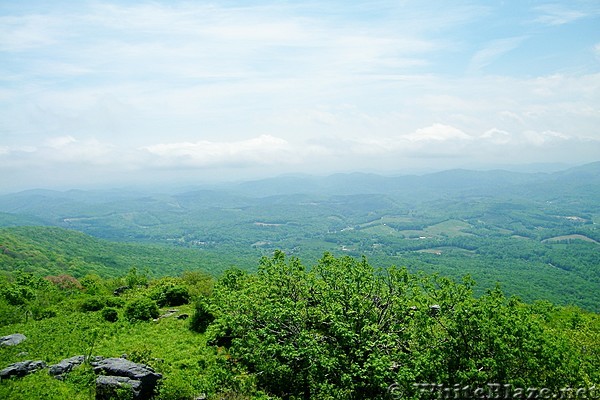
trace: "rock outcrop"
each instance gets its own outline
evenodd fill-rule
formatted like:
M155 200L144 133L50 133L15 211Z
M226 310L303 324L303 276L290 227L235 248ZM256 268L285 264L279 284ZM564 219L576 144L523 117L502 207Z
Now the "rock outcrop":
M97 377L96 382L96 394L95 398L98 400L119 398L119 390L127 389L131 390L133 399L147 399L149 396L142 397L142 385L141 381L119 376L106 376L102 375Z
M8 335L6 336L0 337L0 347L7 346L13 346L17 345L27 339L25 335L19 333L15 333L15 334Z
M4 379L12 377L22 377L26 375L34 372L38 370L46 367L46 363L40 360L36 361L30 360L19 362L12 364L0 371L0 379Z
M152 396L158 380L162 378L162 375L157 373L151 368L145 365L136 363L122 358L108 358L103 360L91 363L95 373L103 374L96 379L96 399L110 399L117 387L130 387L133 393L134 399L146 399Z
M58 363L50 366L48 371L50 375L60 380L64 379L64 375L70 372L74 368L84 363L86 358L83 354L66 359L62 360ZM105 358L99 356L95 356L90 359L95 362L99 362Z
M152 398L158 381L163 376L157 373L150 367L143 364L135 363L124 358L113 358L93 357L90 363L94 371L98 376L96 380L96 400L107 400L117 398L121 390L130 390L134 400L142 400ZM12 364L0 371L0 380L12 377L21 377L47 367L45 362L28 360ZM48 373L58 379L62 380L66 374L86 361L85 355L78 355L61 361L49 367Z

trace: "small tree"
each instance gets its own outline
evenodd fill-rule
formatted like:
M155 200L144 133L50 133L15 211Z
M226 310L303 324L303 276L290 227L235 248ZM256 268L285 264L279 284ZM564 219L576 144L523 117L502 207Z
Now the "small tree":
M190 320L190 330L200 333L204 333L209 325L214 319L213 315L209 309L207 302L203 299L201 299L196 302L195 308L195 312L192 316Z

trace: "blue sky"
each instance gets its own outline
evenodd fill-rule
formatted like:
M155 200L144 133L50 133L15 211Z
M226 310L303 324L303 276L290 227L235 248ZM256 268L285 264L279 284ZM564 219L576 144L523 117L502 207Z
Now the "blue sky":
M0 191L35 187L75 187L112 184L244 179L298 172L322 174L356 170L389 173L533 163L580 164L600 159L600 1L365 1L361 2L175 1L32 1L0 2Z

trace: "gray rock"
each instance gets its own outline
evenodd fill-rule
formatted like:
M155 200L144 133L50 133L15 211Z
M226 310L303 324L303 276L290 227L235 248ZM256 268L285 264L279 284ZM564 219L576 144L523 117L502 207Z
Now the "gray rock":
M123 286L116 288L113 293L114 296L119 296L127 290L129 289L129 286Z
M147 398L151 397L158 381L162 376L161 374L155 373L151 367L142 364L138 364L122 358L108 358L103 360L91 363L96 374L102 374L115 377L123 377L140 382L140 389L139 391L141 398Z
M0 347L7 346L13 346L17 345L27 339L25 335L19 333L15 333L7 336L0 337Z
M145 399L149 396L143 397L142 394L142 385L141 381L120 376L106 376L102 375L97 377L96 382L96 400L108 400L117 398L121 398L118 393L119 389L131 390L134 399Z
M177 309L170 309L164 314L158 317L155 321L163 318L167 318L172 316L176 314L179 310Z
M0 371L0 379L4 379L12 377L22 377L26 375L34 372L38 370L46 367L46 363L40 360L36 361L28 360L27 361L19 362L12 364Z
M71 371L75 367L83 364L85 360L85 356L79 355L63 360L56 364L50 366L48 373L58 379L62 379L62 375Z

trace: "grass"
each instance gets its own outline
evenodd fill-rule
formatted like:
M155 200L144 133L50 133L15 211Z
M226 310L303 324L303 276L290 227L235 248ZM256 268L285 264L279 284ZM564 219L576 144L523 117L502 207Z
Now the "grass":
M122 314L120 320L114 323L103 321L99 312L72 312L64 311L54 318L5 326L0 329L0 336L18 332L27 335L27 340L17 346L2 348L0 352L0 369L13 363L26 360L42 360L51 365L71 356L92 354L107 357L119 357L126 353L128 359L148 365L163 375L159 388L158 399L193 398L204 393L215 393L219 391L219 382L208 376L220 367L219 357L213 347L207 347L204 336L188 330L188 320L177 319L176 315L156 321L131 323L123 319ZM60 381L50 376L45 369L24 377L0 382L0 399L94 399L94 377L86 372L83 366L70 374L68 379ZM193 314L193 306L176 307L180 313Z

